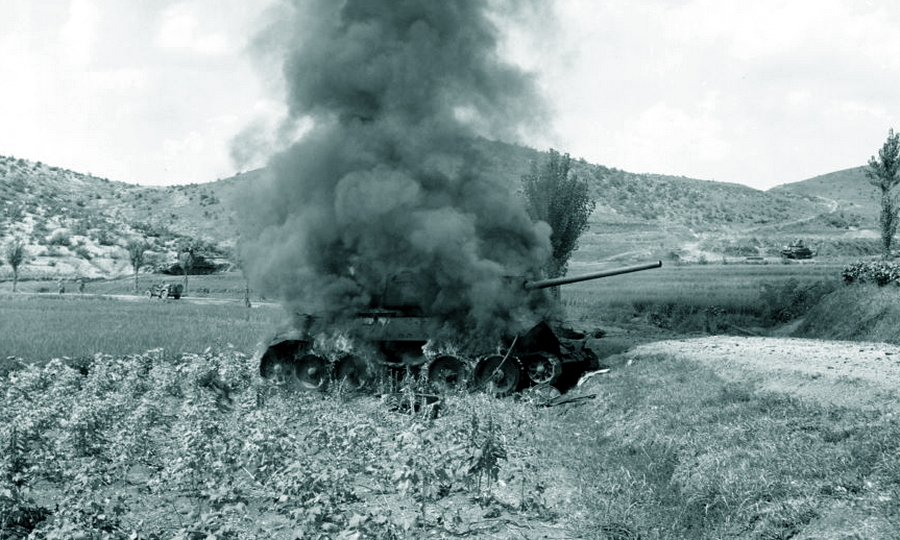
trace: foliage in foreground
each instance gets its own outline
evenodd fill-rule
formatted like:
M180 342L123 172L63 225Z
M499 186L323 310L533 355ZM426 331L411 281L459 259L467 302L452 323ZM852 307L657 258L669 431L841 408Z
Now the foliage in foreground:
M0 538L163 538L182 539L239 538L403 538L468 535L479 527L495 527L499 521L485 521L484 516L513 511L522 515L543 511L522 489L519 502L503 503L493 495L505 460L522 458L515 451L507 452L506 436L492 418L474 410L435 418L429 414L399 414L369 396L350 399L346 394L287 394L254 378L247 356L233 350L217 354L188 354L169 358L160 351L124 357L98 356L80 372L59 360L12 370L0 384L0 446Z
M900 263L889 261L860 261L850 264L843 268L841 272L841 276L845 283L871 283L881 286L900 282Z
M537 408L523 400L494 400L481 395L447 396L439 415L397 412L377 398L339 392L289 394L258 381L248 357L231 349L215 353L168 356L158 351L123 357L98 356L80 372L59 361L16 368L0 381L0 538L69 539L379 539L422 538L777 539L821 529L823 520L844 523L841 534L808 537L851 537L856 523L865 521L869 538L890 538L900 523L900 425L891 414L821 406L758 390L753 376L729 383L712 371L666 357L634 357L589 387L597 399L559 408Z

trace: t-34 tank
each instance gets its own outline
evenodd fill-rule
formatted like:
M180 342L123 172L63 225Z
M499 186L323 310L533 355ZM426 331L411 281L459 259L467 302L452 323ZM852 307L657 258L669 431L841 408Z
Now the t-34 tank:
M316 316L298 315L293 328L280 333L261 347L258 354L260 374L292 388L323 389L332 381L354 390L370 387L385 373L411 370L423 373L435 391L482 389L498 395L504 395L531 385L553 385L563 390L578 380L582 373L599 368L597 355L590 349L588 342L591 337L548 321L539 322L523 332L503 338L490 351L481 354L459 353L452 347L436 347L431 333L436 326L436 319L424 313L416 301L414 281L409 274L400 273L391 278L375 307L357 314L336 331L323 331ZM523 282L523 290L528 291L662 267L662 262L651 263L577 276Z

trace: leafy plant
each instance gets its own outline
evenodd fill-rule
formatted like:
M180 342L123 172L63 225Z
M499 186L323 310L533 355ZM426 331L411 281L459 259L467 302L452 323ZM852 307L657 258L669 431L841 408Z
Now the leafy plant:
M889 261L860 261L846 266L841 273L843 280L848 283L873 283L879 286L883 286L892 283L896 283L900 278L900 263Z

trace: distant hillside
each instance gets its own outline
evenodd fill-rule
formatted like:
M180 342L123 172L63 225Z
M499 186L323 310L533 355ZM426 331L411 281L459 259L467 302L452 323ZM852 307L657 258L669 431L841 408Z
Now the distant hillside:
M776 256L782 244L796 235L833 248L833 253L845 252L844 242L869 242L877 213L873 192L860 169L849 169L761 192L742 185L655 174L636 174L580 160L574 163L574 173L589 182L598 205L573 261L576 266L600 261L673 257L683 260L737 256ZM237 240L239 204L266 172L259 170L207 183L165 187L140 186L101 178L19 158L0 156L0 247L13 237L23 238L28 246L29 261L24 276L50 279L61 276L107 277L131 272L126 251L122 248L129 238L144 237L151 243L150 263L156 265L174 262L177 245L190 241L209 257L227 260ZM526 147L481 140L482 171L515 183L547 154ZM10 267L0 265L0 279L8 278ZM872 248L856 246L849 251L866 254Z
M838 214L855 226L868 228L877 227L879 211L878 192L876 188L870 184L865 174L866 167L863 166L834 172L801 181L775 187L768 191L774 194L795 194L810 197L819 197L836 201L839 206Z
M20 238L27 244L28 260L22 273L25 278L83 277L87 278L115 276L131 271L127 255L122 246L131 238L146 238L151 246L147 261L153 265L173 262L178 244L189 242L199 246L210 258L222 257L234 241L234 215L222 202L225 197L229 197L241 181L235 178L209 184L168 187L147 187L118 182L19 158L0 156L0 246L13 238ZM8 266L0 266L0 279L11 272Z

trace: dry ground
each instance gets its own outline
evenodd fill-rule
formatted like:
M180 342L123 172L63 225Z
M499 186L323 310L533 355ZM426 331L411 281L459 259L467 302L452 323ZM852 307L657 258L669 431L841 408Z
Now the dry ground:
M900 388L900 346L881 343L826 341L809 339L760 337L711 336L698 338L662 340L637 346L626 353L626 358L656 354L671 355L700 363L713 368L725 379L757 382L757 388L785 393L826 404L882 411L889 414L900 412L900 402L896 393Z
M659 355L674 357L710 367L726 380L748 383L757 391L771 391L823 404L868 411L877 416L890 419L900 413L898 394L900 387L900 346L881 343L831 341L811 339L764 337L709 336L705 337L666 339L637 345L616 358L626 365ZM896 524L876 509L893 498L893 493L880 493L876 489L854 500L833 502L793 540L849 540L897 538Z

